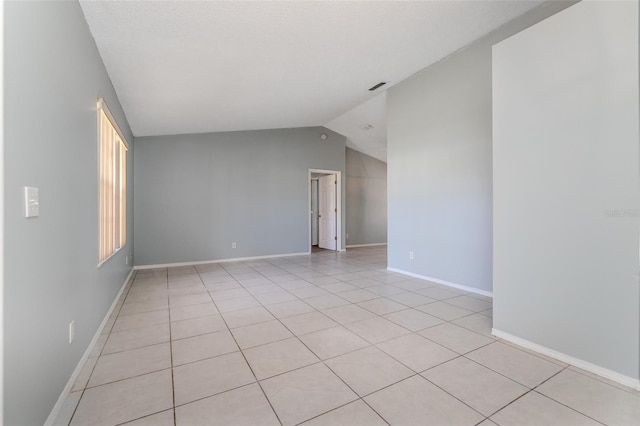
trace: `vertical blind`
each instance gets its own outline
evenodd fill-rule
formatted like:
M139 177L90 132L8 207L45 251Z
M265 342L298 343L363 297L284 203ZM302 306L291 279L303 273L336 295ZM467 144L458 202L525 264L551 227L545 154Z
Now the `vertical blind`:
M105 261L126 244L126 158L127 146L104 102L103 100L98 100L99 150L99 264Z

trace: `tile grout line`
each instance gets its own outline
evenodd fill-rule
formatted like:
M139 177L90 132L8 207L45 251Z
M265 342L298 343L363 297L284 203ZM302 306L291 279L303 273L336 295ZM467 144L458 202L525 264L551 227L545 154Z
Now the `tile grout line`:
M594 418L589 415L567 405L562 402L557 400L553 397L549 396L538 390L538 388L544 384L568 369L571 365L568 365L556 373L537 385L531 389L531 392L535 392L540 395L549 399L571 410L576 412L597 422L597 423L604 424L604 423Z
M247 359L235 336L231 331L226 320L221 312L220 315L221 318L227 328L228 333L232 336L236 345L246 364L251 372L263 395L265 399L268 403L271 409L279 423L283 426L283 424L278 414L274 408L271 402L267 396L254 371ZM208 293L216 309L220 312L215 301L209 292ZM198 275L202 281L202 277L198 271ZM243 386L248 386L247 384Z
M87 382L82 388L80 397L79 397L72 414L69 419L67 426L71 424L79 406L82 399L85 393L88 388L88 384L95 370L98 361L103 351L111 331L108 332L110 333L106 333L107 337L104 344L101 349L99 354L94 358L98 358L91 371L87 380ZM127 284L128 286L126 293L121 296L123 303L120 307L111 328L112 329L118 317L123 304L126 297L131 289L135 281L136 273L131 277L131 282ZM85 361L85 366L88 359L88 357Z
M167 305L168 317L169 321L168 325L169 331L169 349L170 355L171 377L171 386L173 407L173 420L174 426L177 424L176 413L175 386L174 372L173 349L172 331L171 322L171 301L169 283L169 267L166 271L167 289Z

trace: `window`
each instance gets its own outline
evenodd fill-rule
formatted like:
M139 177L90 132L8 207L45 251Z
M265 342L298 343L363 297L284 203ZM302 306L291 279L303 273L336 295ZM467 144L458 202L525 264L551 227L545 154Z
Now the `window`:
M117 126L103 100L98 99L98 125L99 183L99 265L104 262L126 244L126 160L127 144Z

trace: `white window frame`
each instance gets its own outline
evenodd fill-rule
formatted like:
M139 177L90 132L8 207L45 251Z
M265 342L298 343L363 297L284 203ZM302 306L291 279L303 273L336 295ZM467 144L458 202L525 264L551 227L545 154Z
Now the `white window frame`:
M126 157L129 146L107 106L104 100L99 98L97 104L98 192L98 267L105 263L121 249L126 246L127 240L127 176Z

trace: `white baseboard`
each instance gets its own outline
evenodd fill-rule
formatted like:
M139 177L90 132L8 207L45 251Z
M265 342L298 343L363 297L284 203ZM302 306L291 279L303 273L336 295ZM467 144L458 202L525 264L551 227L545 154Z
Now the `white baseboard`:
M270 255L247 257L229 258L212 260L189 262L182 262L161 264L145 265L138 265L133 268L136 270L140 270L160 268L170 267L189 266L199 265L213 263L218 263L242 261L247 261L264 259L307 255L311 252L300 252L298 253L293 253Z
M493 298L493 293L491 292L463 285L450 282L443 280L421 275L395 268L387 267L388 271L410 276L416 278L425 280L440 284L472 293L481 295Z
M360 244L350 245L346 245L346 248L351 248L368 247L381 246L385 246L388 244L386 243L372 243L370 244Z
M99 327L73 372L70 378L49 415L44 424L45 426L49 426L53 425L61 409L73 386L85 363L92 351L105 326L120 298L124 290L134 274L134 269L131 270L121 287L112 304Z
M493 328L492 335L504 340L534 351L595 374L602 377L613 381L636 390L640 390L640 380L636 379L591 363L583 360L554 350L512 335Z

